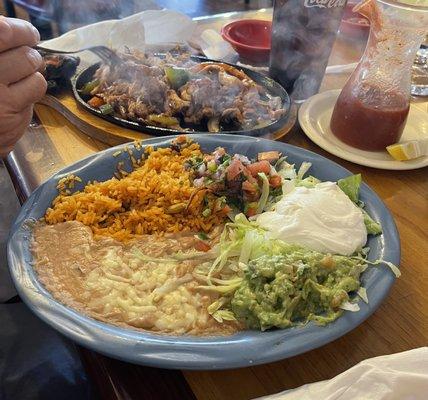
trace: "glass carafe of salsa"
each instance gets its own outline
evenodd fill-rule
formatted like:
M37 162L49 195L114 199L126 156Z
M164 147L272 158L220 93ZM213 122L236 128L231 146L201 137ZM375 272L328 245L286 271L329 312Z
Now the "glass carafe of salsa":
M361 149L371 151L377 151L384 150L386 146L398 142L404 129L409 110L410 97L411 67L418 49L428 29L428 7L417 5L419 0L406 0L412 4L390 0L366 0L354 7L354 11L359 13L369 19L371 27L366 49L357 67L345 85L335 105L330 124L333 134L348 145Z

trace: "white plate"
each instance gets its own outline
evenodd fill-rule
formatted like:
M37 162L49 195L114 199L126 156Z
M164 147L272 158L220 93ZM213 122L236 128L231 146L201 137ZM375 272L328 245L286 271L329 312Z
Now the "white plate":
M376 152L372 152L360 150L347 145L334 136L330 129L330 121L334 105L341 90L331 90L313 96L306 101L300 108L298 116L299 122L301 127L307 136L315 143L326 151L343 159L362 165L381 169L396 170L407 170L420 168L428 166L428 156L420 157L416 159L407 161L396 161L386 151ZM426 138L428 138L428 110L425 111L411 104L409 114L405 128L402 137L400 141L405 141Z

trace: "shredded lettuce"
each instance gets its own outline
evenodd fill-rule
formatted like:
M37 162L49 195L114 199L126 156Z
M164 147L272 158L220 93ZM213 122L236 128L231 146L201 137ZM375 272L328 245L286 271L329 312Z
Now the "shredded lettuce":
M284 196L292 192L296 186L294 180L283 180L282 187L282 196Z
M368 304L369 302L367 294L366 288L362 287L360 287L357 292L358 296L366 303Z
M362 210L364 218L364 222L367 230L367 233L370 234L377 235L382 233L382 228L380 224L372 219L368 213L364 210Z
M360 309L359 305L356 303L352 303L348 301L343 302L339 308L340 308L344 310L354 312L358 312Z
M213 314L226 304L227 300L227 298L225 297L223 297L217 300L207 307L207 309L208 313L212 315Z
M380 224L372 219L370 215L363 209L364 203L359 200L359 191L362 180L361 178L361 174L357 174L355 175L351 175L343 179L339 179L337 183L339 187L350 199L353 202L360 208L363 213L365 226L368 234L377 235L382 233L382 229Z
M357 174L355 175L351 175L345 178L341 179L338 180L337 183L340 189L349 197L351 201L357 204L359 200L359 192L360 186L362 181L361 174Z
M265 173L258 173L259 177L261 178L263 183L262 186L262 192L259 201L257 209L257 214L258 214L262 213L267 203L269 195L269 181Z
M389 267L396 277L397 278L401 277L401 272L399 268L396 265L389 261L381 259L378 259L374 261L370 261L365 258L365 255L358 255L351 258L358 259L365 262L366 264L376 266L382 264L384 264Z
M280 164L280 169L277 170L277 173L285 180L290 180L295 179L297 178L297 174L293 164L290 164L284 161Z
M304 175L305 175L307 171L311 168L312 164L309 162L302 162L302 163L297 173L297 179L302 180Z
M276 162L274 166L275 170L277 171L281 169L284 163L289 165L286 161L287 157L285 156L283 156L279 158Z
M247 264L250 258L253 246L258 241L258 237L257 233L253 230L247 230L244 237L241 249L240 257L238 262L240 263Z
M241 282L242 281L239 281L234 284L226 285L202 285L195 287L198 289L216 292L222 294L228 294L232 293L240 286Z
M391 270L397 278L401 276L401 272L399 268L394 264L391 262L383 260L379 260L379 264L383 263L387 265ZM376 265L375 263L374 265Z
M225 320L226 321L236 321L236 319L232 311L228 310L217 310L219 311L215 311L212 315L214 319L221 323Z
M308 188L312 188L316 186L317 184L321 182L320 180L312 176L309 176L301 180L296 180L295 184L297 185L295 186L302 186Z
M293 188L297 186L303 186L309 188L311 188L322 181L312 176L307 176L305 179L304 176L313 165L309 162L303 162L296 173L295 164L289 164L285 161L280 164L280 168L276 171L283 179L282 191L283 195L284 195L292 191Z

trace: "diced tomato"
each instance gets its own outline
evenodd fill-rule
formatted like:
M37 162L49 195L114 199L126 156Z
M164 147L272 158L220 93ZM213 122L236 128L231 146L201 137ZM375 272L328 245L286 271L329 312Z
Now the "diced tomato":
M186 141L187 140L185 135L181 135L179 136L175 139L175 142L178 144L184 144Z
M259 161L254 163L247 166L247 168L250 172L252 176L256 177L258 173L262 173L269 174L271 167L270 163L268 161L264 160L265 161Z
M227 175L227 180L229 181L233 181L245 168L241 161L234 159L229 166L226 173Z
M269 177L269 182L271 187L272 186L274 188L280 187L282 183L282 179L281 176L277 175L273 175Z
M249 217L251 217L257 214L257 207L249 207L246 212L246 216Z
M211 248L207 243L201 240L199 240L195 242L194 247L197 251L201 251L206 252L210 250Z
M88 103L91 107L98 108L106 103L105 102L105 101L99 97L95 96L88 101Z
M230 207L227 205L226 205L222 208L221 212L222 211L225 215L232 211L231 207Z
M258 187L257 181L256 179L250 176L253 181L253 182L247 180L242 183L243 195L244 202L245 201L253 202L258 200L260 196L259 185Z
M247 180L242 183L242 189L247 192L251 192L252 193L257 191L258 189L258 185L255 183L248 180Z
M281 154L277 151L266 151L268 152L264 152L258 153L258 158L257 156L258 161L262 161L265 160L271 162L277 161L279 159L280 155Z

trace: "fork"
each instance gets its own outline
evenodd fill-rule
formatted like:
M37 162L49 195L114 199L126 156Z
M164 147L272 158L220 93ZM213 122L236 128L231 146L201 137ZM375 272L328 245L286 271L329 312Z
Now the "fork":
M77 50L71 51L58 50L46 48L40 45L35 45L35 49L43 51L47 53L58 54L73 54L85 51L90 51L99 57L103 62L110 64L116 63L114 64L120 63L123 61L114 51L105 46L94 46L83 48Z

